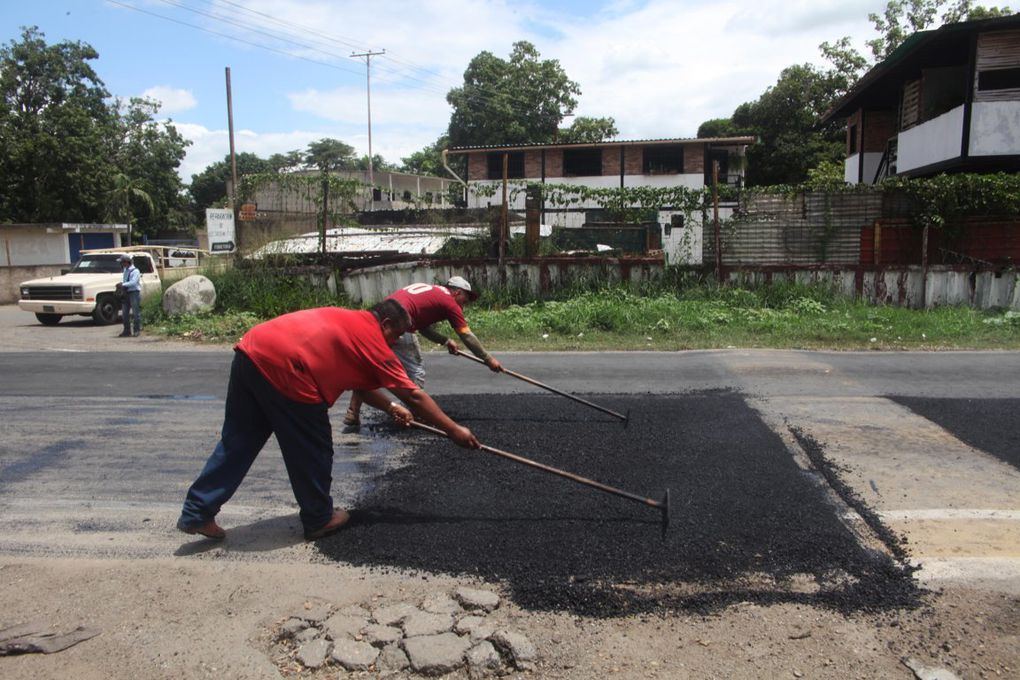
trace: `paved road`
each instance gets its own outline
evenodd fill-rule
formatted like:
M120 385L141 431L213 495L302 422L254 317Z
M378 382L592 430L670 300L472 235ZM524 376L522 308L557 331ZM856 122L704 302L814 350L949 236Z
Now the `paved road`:
M906 535L914 558L926 565L922 575L933 580L978 579L1004 590L1020 591L1020 470L972 446L887 396L969 399L1020 399L1020 352L866 353L725 350L669 353L506 353L499 356L509 368L569 391L580 393L673 393L712 389L736 389L803 461L791 427L821 443L827 456L846 469L850 487L896 531ZM137 340L115 338L118 329L74 321L51 328L36 324L33 317L8 306L0 312L0 552L21 554L164 555L182 549L173 525L182 496L217 438L230 353L227 347L198 347L145 336ZM223 524L233 528L234 559L303 560L294 505L279 456L269 449L258 459L245 485L224 511ZM385 436L337 434L336 498L349 503L387 466L400 464L400 453ZM537 388L438 352L428 359L430 391L438 395L535 392ZM1016 433L1017 420L1000 424ZM566 401L564 409L584 409Z

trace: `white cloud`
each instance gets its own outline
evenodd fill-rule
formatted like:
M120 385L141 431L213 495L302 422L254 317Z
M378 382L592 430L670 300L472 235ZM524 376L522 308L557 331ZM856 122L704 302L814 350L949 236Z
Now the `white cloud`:
M175 122L175 127L182 136L193 143L188 148L187 155L178 172L185 182L190 182L192 175L200 173L212 164L224 160L229 154L230 147L228 129L216 129L212 130L200 125ZM262 158L267 158L276 153L284 153L298 149L304 149L312 141L333 135L308 131L292 131L280 133L261 133L245 129L235 131L235 154L252 153Z
M174 88L167 86L156 86L148 89L143 92L143 97L156 100L161 103L160 112L165 115L187 111L197 106L197 101L193 95L189 90Z
M377 125L407 125L417 127L446 128L451 110L444 97L426 96L419 90L394 88L382 89L373 88L371 95L372 124L374 129ZM368 113L365 88L347 87L326 91L312 89L287 95L296 111L311 113L327 120L360 126L367 126Z
M807 62L823 64L817 45L849 34L860 48L874 33L866 14L881 10L882 0L613 0L581 9L577 3L482 0L468 4L457 0L351 0L341 4L320 0L248 0L243 6L274 18L264 28L277 34L291 24L301 24L292 37L316 45L300 54L315 61L328 61L335 67L312 84L273 86L268 80L259 84L266 96L286 97L301 125L291 125L285 116L247 124L251 129L237 135L237 150L267 155L303 148L312 140L334 136L355 147L359 154L367 152L364 61L349 58L352 51L387 50L371 60L373 151L392 162L435 141L450 119L446 91L461 84L462 74L471 59L484 49L505 59L514 41L531 40L545 59L558 59L569 77L581 84L582 93L576 115L613 116L623 139L695 135L700 122L730 115L739 104L757 99L789 65ZM181 175L186 178L225 156L229 148L226 131L176 123L179 130L194 142ZM218 8L234 17L243 16L236 2ZM280 40L274 46L291 52L297 47ZM252 43L269 41L264 35ZM166 88L167 93L188 93Z

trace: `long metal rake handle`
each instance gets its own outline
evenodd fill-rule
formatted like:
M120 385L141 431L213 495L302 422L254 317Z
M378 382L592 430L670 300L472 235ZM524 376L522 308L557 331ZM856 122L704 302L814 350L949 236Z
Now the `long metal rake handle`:
M658 501L601 483L515 454L482 444L480 449L514 461L557 475L602 491L635 501L661 510L663 514L663 532L665 532L669 519L669 493L668 488L663 501ZM410 425L444 437L449 437L446 433L437 428L412 420Z
M520 380L555 393L559 395L583 404L618 418L626 422L629 420L629 415L624 415L553 387L521 374L505 368L501 371ZM484 361L472 355L458 349L456 353L471 360L484 365Z

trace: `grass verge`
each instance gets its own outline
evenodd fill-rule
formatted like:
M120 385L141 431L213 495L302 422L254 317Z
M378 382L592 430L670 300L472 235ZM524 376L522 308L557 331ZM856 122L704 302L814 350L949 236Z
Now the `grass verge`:
M674 350L728 348L784 348L860 350L1020 349L1020 313L999 310L985 311L962 307L941 307L926 311L866 304L836 294L825 288L780 283L760 288L723 288L705 284L649 287L640 293L618 285L563 291L554 299L523 302L520 294L488 290L479 303L466 310L472 329L487 347L495 351L614 350ZM144 310L146 328L169 336L208 342L235 342L251 325L288 311L326 305L351 306L349 300L301 276L261 269L236 269L210 276L218 290L216 307L211 313L170 317L164 314L157 300L146 303Z

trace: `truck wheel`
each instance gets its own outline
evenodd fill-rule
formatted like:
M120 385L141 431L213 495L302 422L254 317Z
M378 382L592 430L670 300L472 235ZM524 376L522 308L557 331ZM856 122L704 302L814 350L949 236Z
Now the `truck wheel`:
M38 321L44 325L49 326L58 325L63 315L50 313L36 313L35 315Z
M92 314L95 325L109 325L115 323L118 318L120 310L120 306L112 295L100 295L97 299L96 306Z

